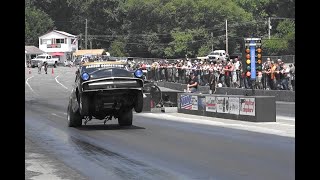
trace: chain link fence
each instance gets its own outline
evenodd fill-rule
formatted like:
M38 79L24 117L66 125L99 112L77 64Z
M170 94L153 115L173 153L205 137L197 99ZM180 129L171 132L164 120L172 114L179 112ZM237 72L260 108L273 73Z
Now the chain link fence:
M284 63L295 63L295 55L284 55L280 56L262 56L262 59L264 63L267 59L268 58L269 58L273 61L277 61L277 59L281 59Z

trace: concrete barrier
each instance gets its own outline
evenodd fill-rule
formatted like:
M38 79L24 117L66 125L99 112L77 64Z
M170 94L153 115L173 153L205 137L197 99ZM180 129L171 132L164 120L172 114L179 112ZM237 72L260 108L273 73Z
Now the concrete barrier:
M269 96L254 96L232 95L220 95L216 94L212 95L206 94L182 93L178 93L178 97L177 101L178 107L178 113L183 113L204 116L223 118L230 119L246 121L257 122L276 122L276 108L275 97Z

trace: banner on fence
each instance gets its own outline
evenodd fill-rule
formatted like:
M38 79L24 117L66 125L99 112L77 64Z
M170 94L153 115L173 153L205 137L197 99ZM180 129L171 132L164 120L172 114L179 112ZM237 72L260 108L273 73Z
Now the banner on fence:
M191 98L191 102L192 106L191 110L198 110L198 96L192 96Z
M206 96L206 111L211 112L216 112L217 110L216 97L214 97Z
M216 97L217 107L217 112L220 113L229 113L229 106L228 97Z
M191 96L192 95L181 95L180 98L180 105L181 109L187 109L191 110L192 109Z
M206 100L204 96L199 96L198 99L198 110L203 111L207 110L206 109Z
M255 116L255 98L240 98L240 115L246 115Z
M240 107L239 102L239 98L237 97L229 97L229 112L230 114L234 114L239 115L239 105Z

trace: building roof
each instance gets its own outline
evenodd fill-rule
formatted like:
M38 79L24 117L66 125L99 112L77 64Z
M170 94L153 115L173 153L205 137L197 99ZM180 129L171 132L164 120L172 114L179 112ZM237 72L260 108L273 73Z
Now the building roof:
M40 36L39 38L43 37L43 36L52 32L55 32L63 35L69 37L78 37L76 36L71 34L63 31L53 30L51 31L46 33Z
M25 46L25 53L28 54L41 54L45 52L43 51L38 48L34 46Z
M53 31L64 35L70 37L76 37L76 36L66 32L54 30Z
M105 51L104 49L88 49L84 50L79 50L72 54L75 56L88 55L102 55L106 52Z

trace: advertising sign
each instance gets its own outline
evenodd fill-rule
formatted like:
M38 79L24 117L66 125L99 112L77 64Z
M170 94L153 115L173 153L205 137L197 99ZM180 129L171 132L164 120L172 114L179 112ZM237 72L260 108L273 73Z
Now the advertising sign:
M239 115L239 109L240 103L238 102L240 102L238 97L229 97L229 112L230 114L234 114Z
M198 110L198 96L192 96L191 98L191 102L192 106L191 110Z
M200 97L198 97L198 110L203 111L207 110L206 109L206 100L204 96Z
M228 97L216 97L217 107L217 112L220 113L229 113L229 106Z
M61 48L61 44L47 44L47 48Z
M216 97L214 97L206 96L206 111L211 112L216 112L217 110Z
M187 109L191 110L192 108L191 99L191 95L181 95L180 97L180 101L181 109Z
M255 98L240 98L240 115L246 115L255 116Z

